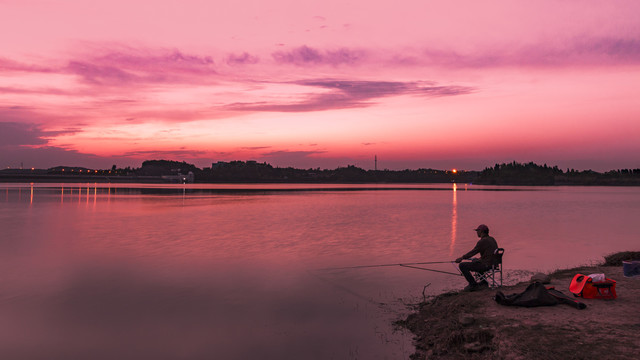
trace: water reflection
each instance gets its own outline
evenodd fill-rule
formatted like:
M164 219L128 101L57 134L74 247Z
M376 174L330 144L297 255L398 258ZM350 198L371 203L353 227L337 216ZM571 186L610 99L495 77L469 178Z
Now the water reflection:
M453 255L456 241L457 227L457 184L453 183L452 191L453 195L452 205L451 228L451 238L449 250L449 254L450 258Z
M451 190L451 188L446 188L441 184L414 184L410 185L396 184L392 185L364 184L212 184L168 185L146 184L104 184L94 183L78 184L32 183L26 184L10 183L4 186L3 201L11 201L12 195L17 196L17 200L28 200L30 204L40 201L51 201L50 194L54 193L59 195L58 200L61 205L73 200L78 203L97 203L102 200L109 202L114 196L125 195L155 195L170 196L181 195L184 204L190 197L197 196L222 195L259 195L316 192L328 192L405 191L436 191ZM29 198L24 196L25 191L29 191Z
M0 246L0 358L78 358L253 358L257 352L262 359L318 358L406 359L413 349L393 333L390 325L408 305L421 299L425 283L431 283L428 293L462 289L464 278L397 267L334 272L324 276L325 281L309 276L308 269L405 261L439 261L450 258L456 247L466 247L476 242L470 235L457 240L457 227L472 228L483 217L496 227L500 243L510 250L506 276L516 270L544 270L583 264L593 257L635 246L637 237L634 225L640 212L639 188L551 188L511 191L455 184L391 186L381 189L374 185L364 185L353 191L342 185L294 185L292 192L280 185L210 185L166 186L71 184L59 185L25 184L7 186L0 194L0 226L4 236Z

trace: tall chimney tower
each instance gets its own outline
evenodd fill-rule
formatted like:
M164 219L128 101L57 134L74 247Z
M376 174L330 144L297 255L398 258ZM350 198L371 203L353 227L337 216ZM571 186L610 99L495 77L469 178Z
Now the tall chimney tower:
M375 155L374 158L374 168L376 172L377 170L377 155Z

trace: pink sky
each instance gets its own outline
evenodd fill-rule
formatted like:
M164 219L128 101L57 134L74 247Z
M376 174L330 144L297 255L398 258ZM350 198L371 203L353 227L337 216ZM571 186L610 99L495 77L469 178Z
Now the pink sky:
M640 167L640 4L636 1L333 1L272 0L200 1L108 1L0 0L0 167L50 167L58 165L77 165L95 168L138 166L146 159L172 159L206 167L216 161L255 160L281 166L334 168L349 165L372 169L377 154L379 169L456 168L479 170L497 163L519 161L601 171Z

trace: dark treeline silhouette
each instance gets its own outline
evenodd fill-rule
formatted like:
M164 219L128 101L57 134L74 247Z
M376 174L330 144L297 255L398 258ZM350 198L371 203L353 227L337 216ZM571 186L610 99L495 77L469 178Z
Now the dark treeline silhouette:
M196 173L196 182L235 182L245 183L252 182L297 183L400 183L437 183L457 181L462 182L470 182L477 177L477 172L457 172L427 169L395 171L385 170L365 170L352 165L331 169L299 169L290 167L284 168L274 167L269 164L252 161L232 161L213 164L211 168L206 168Z
M487 168L480 172L477 178L474 182L477 184L498 185L613 185L617 186L622 185L640 185L640 169L631 169L613 170L603 173L599 173L591 170L577 171L573 169L568 169L564 172L556 166L550 167L545 164L541 166L531 162L525 164L519 163L515 162L504 164L497 164L493 167Z
M556 166L538 165L532 162L526 163L510 162L488 167L481 171L458 171L429 169L405 170L367 170L351 165L334 169L299 169L291 167L282 168L254 161L234 161L213 163L211 167L201 169L192 164L169 160L148 160L143 162L140 168L117 168L115 164L109 169L92 169L77 167L59 166L45 170L31 169L5 169L0 171L0 181L47 181L52 182L79 181L102 182L173 182L220 183L449 183L453 182L492 185L640 185L640 169L612 170L602 174L591 170L577 171L573 169L561 170Z
M190 171L194 173L201 171L195 165L184 162L173 161L167 160L147 160L142 163L142 167L135 171L136 174L146 176L154 176L171 175L175 173L180 173L185 174Z

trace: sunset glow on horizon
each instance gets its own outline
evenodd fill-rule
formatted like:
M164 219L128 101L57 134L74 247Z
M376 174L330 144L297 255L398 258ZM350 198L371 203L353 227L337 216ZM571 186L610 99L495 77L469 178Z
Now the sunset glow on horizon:
M254 160L282 167L329 168L351 165L373 170L376 155L379 169L433 168L438 169L481 170L496 163L518 161L600 171L640 167L640 104L637 93L640 82L640 3L633 1L586 2L528 1L344 1L242 0L231 2L197 0L175 1L128 0L96 1L0 0L0 167L45 168L64 165L94 168L137 167L146 159L182 160L205 168L218 161Z

